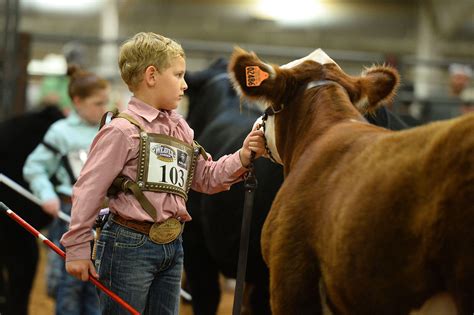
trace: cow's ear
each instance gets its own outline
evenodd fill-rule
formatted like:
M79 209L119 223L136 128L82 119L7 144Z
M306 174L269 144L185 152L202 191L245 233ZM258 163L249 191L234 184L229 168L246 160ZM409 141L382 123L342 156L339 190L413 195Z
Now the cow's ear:
M275 78L275 71L272 66L263 62L252 52L248 52L240 48L235 48L230 60L228 70L235 89L237 90L240 95L253 100L262 100L264 97L272 94L271 92Z
M395 95L399 85L400 78L397 70L392 67L382 66L375 66L366 70L360 80L361 86L361 104L357 104L357 107L363 111L370 112L374 112L375 109L380 106L388 103L392 101Z

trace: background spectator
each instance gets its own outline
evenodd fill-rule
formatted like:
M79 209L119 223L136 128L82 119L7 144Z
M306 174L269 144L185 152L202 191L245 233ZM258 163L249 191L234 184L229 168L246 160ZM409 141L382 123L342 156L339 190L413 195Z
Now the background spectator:
M469 85L470 81L472 77L472 69L470 66L461 64L451 64L449 68L450 80L449 79L450 87L450 91L453 96L459 97L464 89L466 89Z

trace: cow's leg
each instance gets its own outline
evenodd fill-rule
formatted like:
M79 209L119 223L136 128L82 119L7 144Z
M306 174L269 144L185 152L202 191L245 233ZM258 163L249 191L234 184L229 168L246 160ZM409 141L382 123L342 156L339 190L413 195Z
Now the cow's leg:
M252 285L251 290L249 293L249 302L251 309L251 315L270 315L271 313L269 302L269 297L268 278L265 280L263 280ZM246 286L247 289L247 283Z
M317 266L314 256L310 255L308 251L304 251L288 238L279 238L280 240L285 239L284 244L273 244L273 253L270 254L270 294L271 306L273 315L286 315L290 314L307 315L322 315L322 310L318 287L320 276L320 272Z
M5 283L6 287L6 303L4 312L1 314L10 314L21 315L28 314L28 309L29 299L36 271L39 255L38 245L35 238L30 235L19 226L12 222L7 223L11 225L10 241L3 243L3 249L6 254L3 260L4 265L6 269L7 282Z
M455 257L451 272L446 275L448 290L454 298L454 301L458 310L459 315L474 315L474 272L473 268L474 264L474 257L472 253L472 244L474 243L474 239L471 238L464 243L459 243L464 247L457 249L458 256ZM472 228L471 224L468 228Z
M471 287L471 291L467 293L463 292L457 295L455 298L456 305L459 310L459 315L470 315L474 314L474 295L472 291L472 285Z
M458 279L458 282L452 291L454 298L455 303L459 313L459 315L470 315L474 314L474 291L473 286L474 280L474 276L472 277L466 277L463 279Z
M193 214L193 221L187 223L183 235L183 248L185 253L184 266L192 297L192 304L194 315L211 315L216 314L220 300L221 294L219 279L219 271L215 261L212 258L206 245L203 241L204 237L202 231L198 214Z

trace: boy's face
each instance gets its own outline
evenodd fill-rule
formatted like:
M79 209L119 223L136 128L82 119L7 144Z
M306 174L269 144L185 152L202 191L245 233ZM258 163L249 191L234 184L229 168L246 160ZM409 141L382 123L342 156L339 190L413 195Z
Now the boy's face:
M184 75L186 70L186 66L184 58L179 56L171 60L170 66L166 69L156 73L156 81L155 90L157 98L156 101L157 108L167 110L175 110L184 95L184 91L187 89L187 85L184 79Z

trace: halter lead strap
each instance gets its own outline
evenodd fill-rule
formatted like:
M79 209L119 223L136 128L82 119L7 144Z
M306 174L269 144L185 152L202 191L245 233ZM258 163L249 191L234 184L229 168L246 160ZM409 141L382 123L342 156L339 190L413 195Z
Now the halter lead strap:
M255 177L254 166L255 152L252 150L251 155L250 163L248 167L249 169L245 177L244 185L245 191L245 195L242 221L238 263L237 270L236 285L234 295L233 311L232 312L233 315L240 315L241 311L243 296L244 284L246 275L248 252L248 248L250 236L250 230L252 218L252 213L254 202L254 197L258 184L256 176Z

